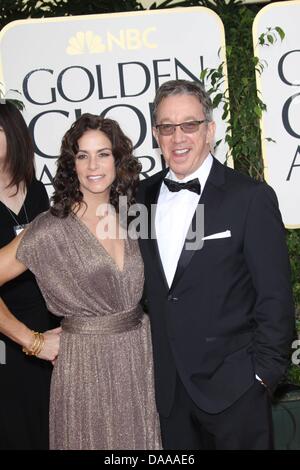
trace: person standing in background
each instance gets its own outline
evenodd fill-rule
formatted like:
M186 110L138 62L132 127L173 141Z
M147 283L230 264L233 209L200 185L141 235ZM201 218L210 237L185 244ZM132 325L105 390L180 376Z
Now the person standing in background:
M4 343L5 357L5 363L0 365L0 450L36 450L49 448L48 426L49 394L52 365L34 357L26 355L16 343L0 333L0 340ZM6 245L11 241L39 214L49 209L49 200L44 186L41 182L37 181L35 176L33 147L27 126L21 112L9 101L0 104L0 248ZM25 322L33 330L47 330L57 325L57 319L48 312L41 294L34 277L29 270L0 287L0 296L18 319Z

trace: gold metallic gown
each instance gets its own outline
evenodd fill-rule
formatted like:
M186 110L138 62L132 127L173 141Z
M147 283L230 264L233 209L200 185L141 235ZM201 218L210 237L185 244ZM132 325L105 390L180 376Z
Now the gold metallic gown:
M125 240L124 268L121 272L115 262L85 225L73 213L63 220L45 212L32 222L22 240L16 257L34 273L50 312L63 317L60 350L52 376L50 407L50 449L157 449L161 447L158 415L155 408L151 339L149 321L138 306L143 288L143 266L137 242L129 239Z

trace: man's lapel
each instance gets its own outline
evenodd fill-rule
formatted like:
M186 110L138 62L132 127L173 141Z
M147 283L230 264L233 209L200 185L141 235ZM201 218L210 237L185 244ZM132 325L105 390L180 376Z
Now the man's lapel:
M223 199L224 195L222 186L224 185L225 179L225 167L214 158L212 167L210 173L206 182L204 190L201 194L199 201L199 204L204 204L204 231L207 235L209 232L210 226L216 215L216 213ZM170 291L174 289L183 275L197 250L193 249L186 249L190 241L186 239L178 262L177 267ZM196 227L196 211L195 211L190 228ZM200 250L202 246L200 243Z
M161 172L157 180L154 181L152 185L148 187L145 200L147 209L148 217L148 237L150 249L150 253L153 257L153 258L157 263L167 290L169 290L169 288L163 267L160 256L159 251L156 234L155 225L155 219L157 203L160 190L163 180L167 173L168 173L169 169L167 168Z

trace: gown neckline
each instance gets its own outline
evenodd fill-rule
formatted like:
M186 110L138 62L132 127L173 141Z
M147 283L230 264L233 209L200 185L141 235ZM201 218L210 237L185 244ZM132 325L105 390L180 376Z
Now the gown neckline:
M100 246L101 251L102 251L111 262L114 266L116 270L119 274L123 274L125 270L126 260L127 256L126 249L127 244L126 243L126 238L124 239L123 254L123 259L122 268L121 270L119 266L115 260L105 248L101 242L91 231L84 223L75 213L71 212L71 215L85 231L89 236L91 238L95 241L98 247Z

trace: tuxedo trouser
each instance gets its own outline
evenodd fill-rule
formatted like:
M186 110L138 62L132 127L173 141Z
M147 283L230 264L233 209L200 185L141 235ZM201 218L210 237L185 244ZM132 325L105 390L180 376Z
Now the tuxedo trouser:
M256 450L266 450L273 449L273 429L270 397L265 387L256 380L252 386L235 402L228 408L217 414L206 413L198 407L190 397L177 374L175 397L170 415L166 417L160 416L163 448L169 450Z

